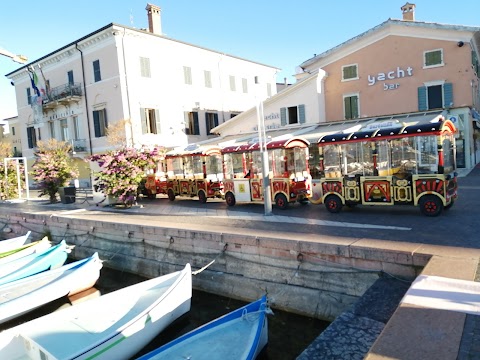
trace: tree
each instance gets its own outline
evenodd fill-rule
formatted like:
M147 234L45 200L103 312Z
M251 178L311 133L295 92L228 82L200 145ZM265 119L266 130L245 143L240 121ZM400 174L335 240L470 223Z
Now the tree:
M78 169L74 164L70 156L71 146L69 143L60 141L53 139L46 141L39 141L37 144L37 150L35 153L36 160L32 167L31 175L38 185L41 191L39 196L48 195L51 203L57 202L57 194L60 187L67 186L70 181L78 176Z
M150 150L146 148L138 149L124 147L121 149L108 151L108 153L91 155L87 160L97 162L102 170L95 174L95 182L99 189L106 194L114 197L127 206L131 206L135 201L139 185L144 178L146 169L155 169L160 157L159 153L157 149Z

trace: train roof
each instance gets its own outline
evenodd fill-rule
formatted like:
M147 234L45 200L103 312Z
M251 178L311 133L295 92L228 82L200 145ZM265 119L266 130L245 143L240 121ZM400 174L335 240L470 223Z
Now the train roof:
M309 141L301 137L289 137L291 138L269 140L266 144L267 149L287 148L300 147L307 147L311 144ZM251 143L246 143L242 144L229 146L222 148L222 153L244 152L260 150L261 145L259 141L255 141Z

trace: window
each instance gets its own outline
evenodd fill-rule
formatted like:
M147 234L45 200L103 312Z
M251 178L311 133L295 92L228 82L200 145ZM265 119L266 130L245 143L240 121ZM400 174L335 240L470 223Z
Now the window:
M12 126L11 129L13 137L14 135L15 137L15 127Z
M212 88L211 73L211 72L206 70L204 71L205 87L209 88Z
M352 64L348 65L342 66L342 81L344 81L355 80L359 78L358 75L358 65L356 64Z
M31 127L27 127L27 133L28 147L31 149L37 146L37 141L36 136L35 129L32 125Z
M242 89L243 93L248 93L248 83L246 78L242 78Z
M68 83L69 85L73 85L74 83L74 77L72 69L71 71L68 71L67 74Z
M95 110L93 111L93 115L94 127L95 137L101 137L106 136L106 131L108 127L106 111L106 109L103 109L99 110Z
M350 119L354 119L359 117L359 96L357 95L347 95L349 96L344 96L343 100L344 102L344 117L346 120Z
M187 115L187 126L184 132L188 135L200 135L199 125L198 116L198 112L188 112Z
M68 127L67 119L62 119L60 120L61 140L64 141L68 141L70 137L69 138Z
M100 64L99 60L95 60L94 62L93 60L93 64L94 82L102 81L101 80Z
M303 105L294 106L286 108L280 108L280 112L281 124L283 126L291 124L295 124L299 123L303 124L306 120L305 113L305 105L301 104Z
M48 123L49 127L50 137L51 139L55 139L55 125L54 121L49 121Z
M209 135L211 131L214 127L218 126L218 114L216 113L205 112L206 127L207 131L207 135Z
M236 91L236 88L235 77L231 75L229 76L230 90L232 91Z
M186 66L183 67L184 73L184 80L185 84L190 85L192 85L192 77L191 68Z
M272 96L272 87L270 83L267 83L267 96L270 97Z
M435 49L437 50L425 51L424 54L424 68L442 66L444 65L443 60L443 49Z
M142 134L159 134L161 133L159 109L141 108L141 116Z
M149 78L151 77L150 66L150 58L140 57L140 63L141 77L145 77Z
M27 101L28 105L31 105L31 89L29 88L26 89L27 97Z
M423 111L428 110L449 107L453 106L453 90L452 83L443 83L443 80L438 82L434 82L426 83L425 86L418 87L418 105L419 111Z
M78 116L75 116L72 118L73 122L74 132L73 137L74 135L74 140L79 140L80 138L80 127L79 120Z

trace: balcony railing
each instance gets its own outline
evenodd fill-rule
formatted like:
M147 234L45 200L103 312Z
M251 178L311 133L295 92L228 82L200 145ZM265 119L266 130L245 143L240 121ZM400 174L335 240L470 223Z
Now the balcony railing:
M63 105L69 103L73 101L78 102L83 94L82 89L82 83L69 83L50 89L50 90L43 100L43 107L47 109L56 107L59 104Z

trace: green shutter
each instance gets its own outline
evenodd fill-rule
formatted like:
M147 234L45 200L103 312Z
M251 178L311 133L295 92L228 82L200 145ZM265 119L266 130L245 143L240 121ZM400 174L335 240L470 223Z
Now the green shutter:
M199 127L198 112L193 112L194 131L193 135L200 135Z
M142 130L142 134L146 134L148 131L147 132L146 116L146 112L145 108L140 108L141 126Z
M418 110L420 111L424 111L428 109L427 102L427 90L425 86L421 86L420 88L419 86L417 90L418 94Z
M281 108L280 111L281 121L281 125L284 126L287 124L286 112L286 108Z
M299 123L302 124L306 122L305 113L305 106L306 105L302 104L298 106L299 118Z
M352 111L350 97L345 97L344 99L344 103L345 119L352 119Z
M358 100L358 96L352 96L351 99L351 108L352 118L354 119L359 117L359 109Z
M443 85L444 97L444 107L449 107L453 106L453 88L452 83L446 83Z
M214 116L214 127L217 127L218 125L218 113L215 113Z
M102 136L101 133L100 129L99 112L97 111L93 111L93 115L94 129L95 137L97 137L97 138Z

